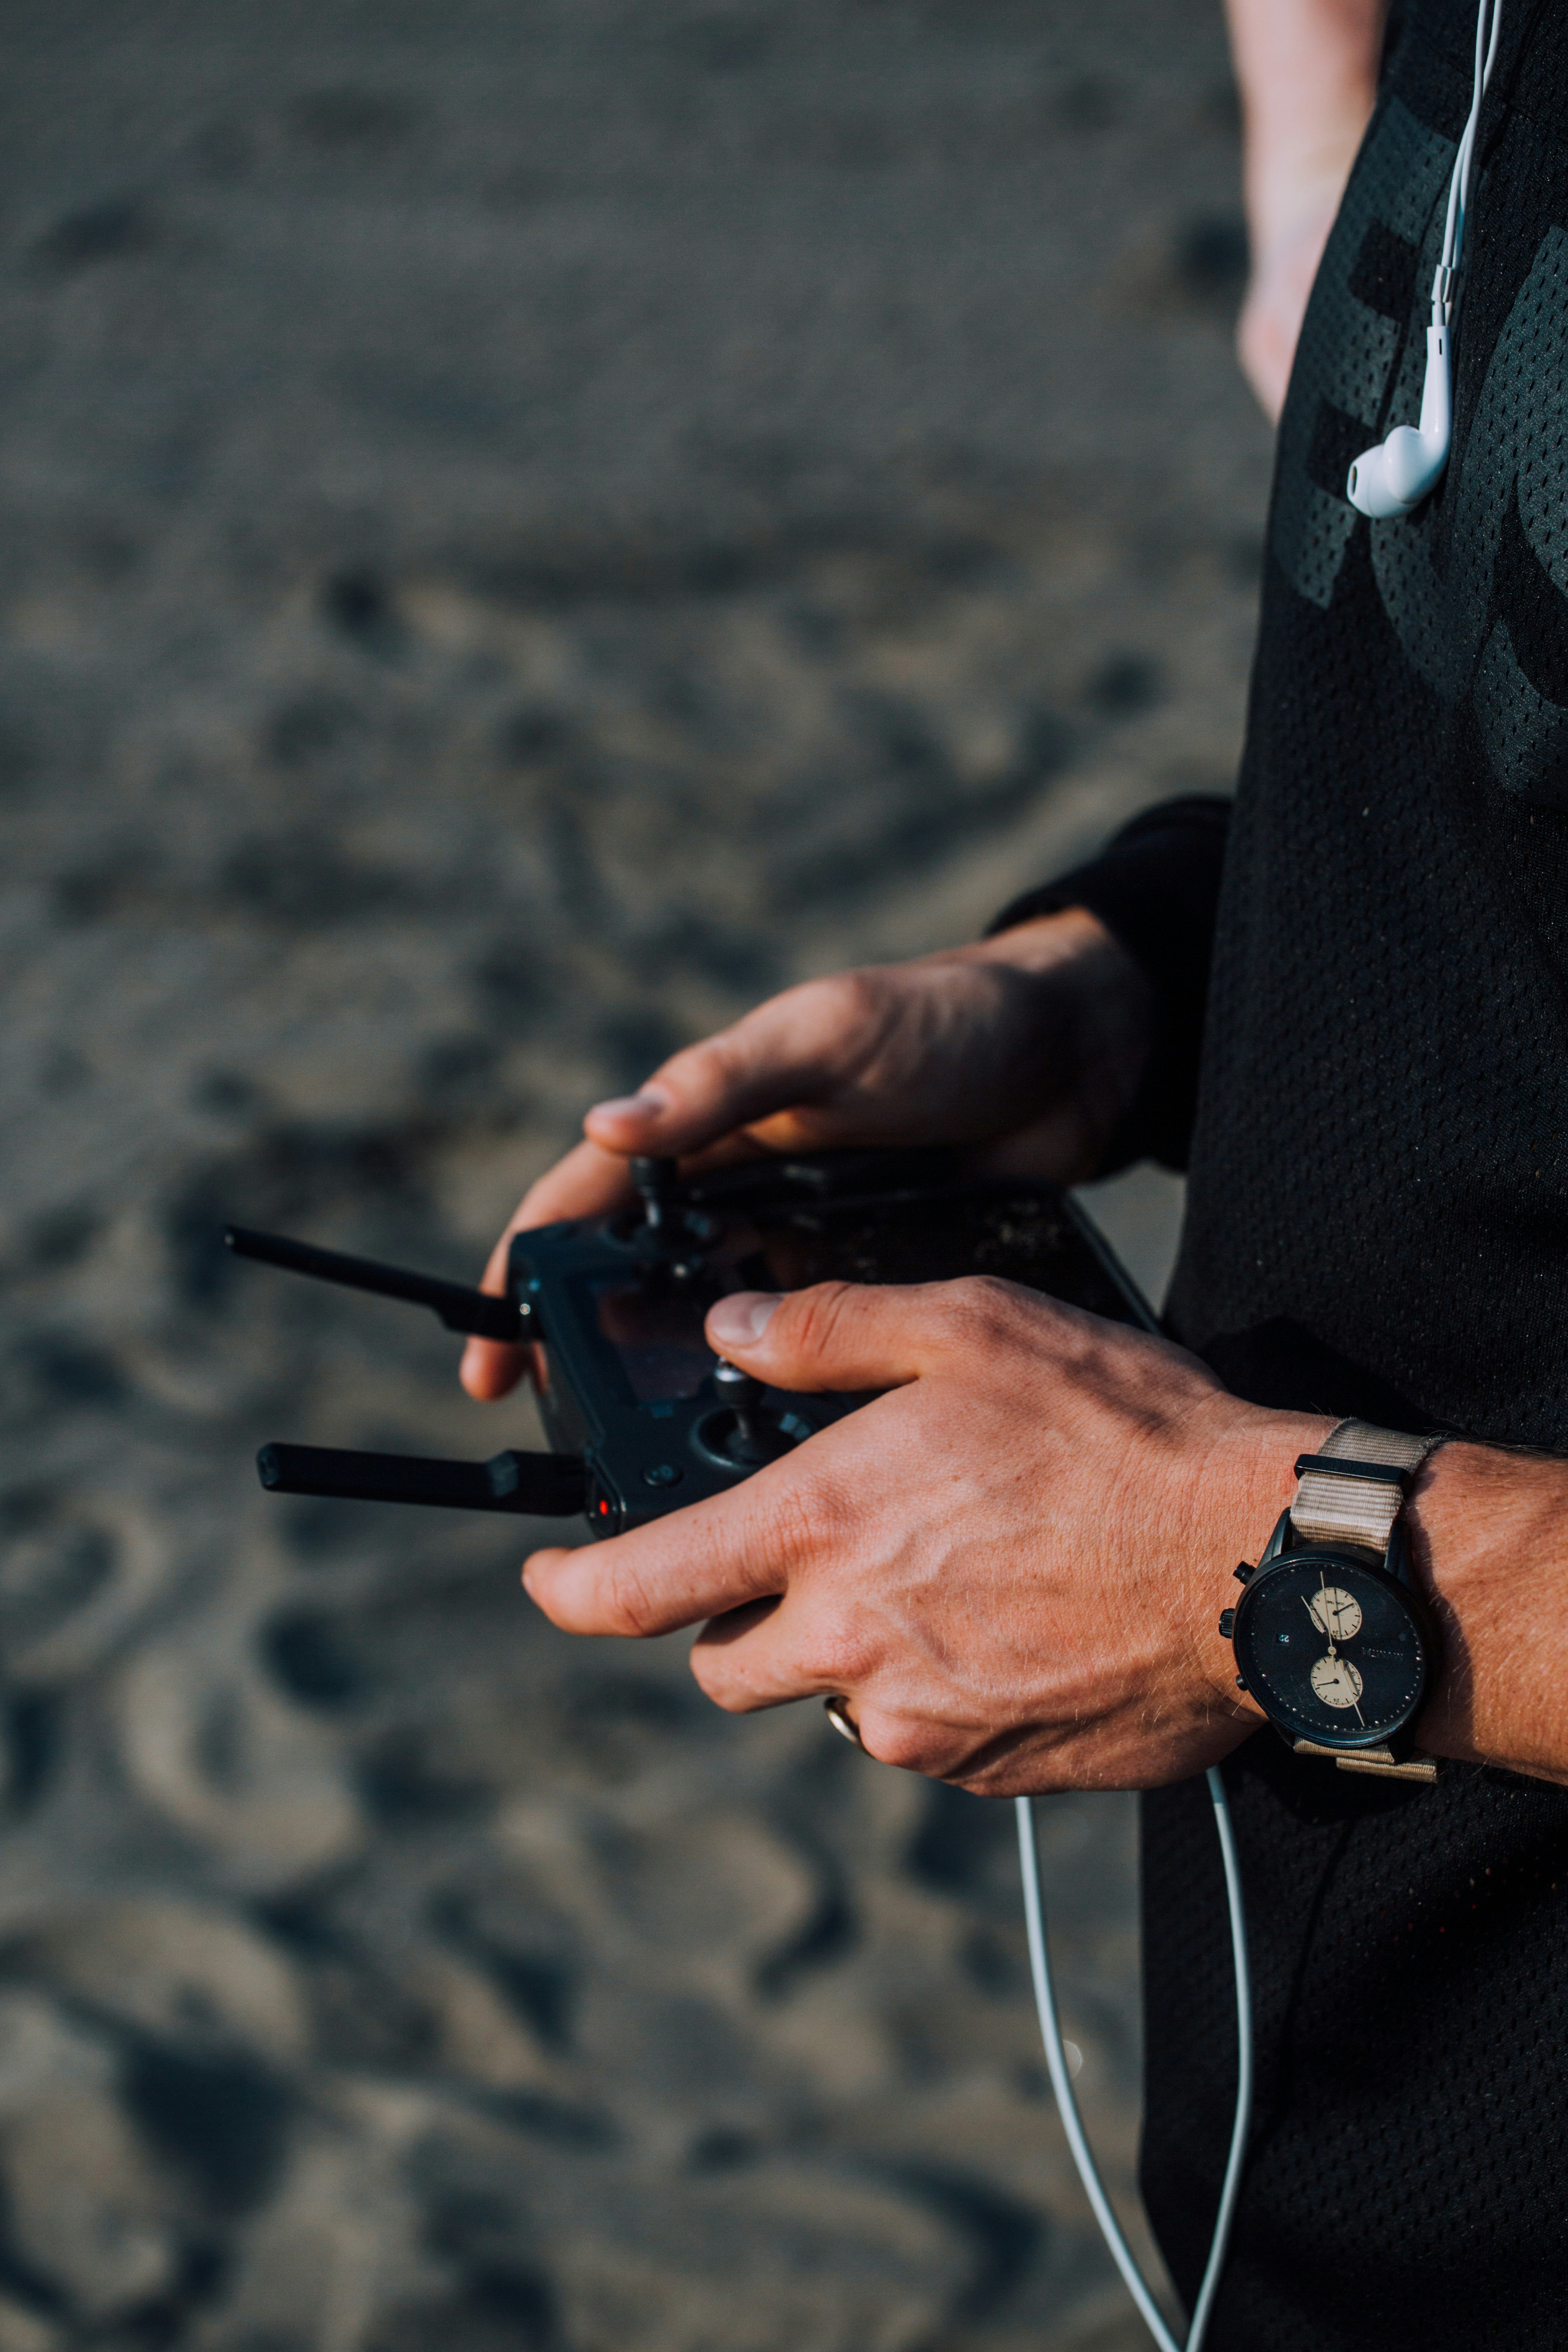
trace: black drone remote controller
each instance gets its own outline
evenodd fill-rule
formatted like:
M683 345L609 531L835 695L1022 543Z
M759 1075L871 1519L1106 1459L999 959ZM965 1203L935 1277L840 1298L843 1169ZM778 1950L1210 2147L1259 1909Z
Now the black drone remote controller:
M542 1347L545 1371L539 1404L552 1453L502 1452L483 1464L270 1444L258 1456L262 1485L275 1492L431 1504L538 1517L585 1516L592 1533L607 1538L731 1486L868 1401L860 1395L776 1391L714 1354L703 1334L707 1311L721 1296L743 1289L790 1290L829 1279L905 1284L992 1273L1120 1322L1155 1329L1153 1314L1082 1209L1060 1187L1029 1179L966 1180L950 1154L862 1150L746 1163L682 1179L674 1160L633 1160L638 1206L608 1217L566 1221L521 1233L512 1241L505 1298L241 1227L225 1236L236 1253L339 1284L429 1307L450 1330Z

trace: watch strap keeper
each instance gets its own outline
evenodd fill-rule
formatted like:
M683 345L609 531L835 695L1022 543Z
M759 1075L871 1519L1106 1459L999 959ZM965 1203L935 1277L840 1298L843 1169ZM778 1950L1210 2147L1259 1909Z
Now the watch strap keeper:
M1315 1454L1300 1457L1298 1492L1289 1512L1296 1537L1310 1543L1346 1543L1384 1555L1414 1475L1440 1441L1437 1436L1417 1436L1389 1431L1352 1418L1339 1423ZM1367 1475L1357 1476L1353 1465L1367 1465Z

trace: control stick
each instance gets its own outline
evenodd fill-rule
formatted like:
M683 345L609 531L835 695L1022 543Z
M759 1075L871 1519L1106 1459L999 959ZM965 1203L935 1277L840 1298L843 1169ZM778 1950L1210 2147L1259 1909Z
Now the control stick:
M679 1185L679 1162L675 1158L635 1156L630 1162L630 1172L643 1205L646 1230L653 1234L663 1234L669 1224Z
M792 1451L795 1440L761 1404L765 1383L727 1360L719 1360L712 1377L716 1390L727 1411L716 1416L704 1433L715 1451L739 1465L760 1466Z

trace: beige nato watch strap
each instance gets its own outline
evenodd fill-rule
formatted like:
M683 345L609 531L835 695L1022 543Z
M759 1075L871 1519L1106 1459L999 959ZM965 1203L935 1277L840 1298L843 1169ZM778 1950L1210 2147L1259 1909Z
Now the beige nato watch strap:
M1405 1484L1439 1441L1435 1437L1420 1437L1387 1431L1352 1418L1341 1423L1318 1450L1319 1457L1366 1464L1376 1470L1398 1472L1401 1483L1384 1477L1359 1479L1342 1473L1303 1468L1289 1514L1297 1534L1309 1542L1347 1542L1384 1554L1405 1493Z
M1341 1423L1318 1450L1318 1457L1365 1465L1385 1475L1358 1478L1344 1472L1313 1468L1306 1456L1289 1516L1296 1537L1310 1543L1347 1543L1384 1555L1411 1477L1441 1440L1436 1437L1415 1437L1351 1419ZM1364 1750L1350 1756L1300 1738L1294 1742L1297 1752L1331 1757L1342 1769L1427 1783L1436 1780L1436 1759L1417 1752L1398 1762L1389 1750Z

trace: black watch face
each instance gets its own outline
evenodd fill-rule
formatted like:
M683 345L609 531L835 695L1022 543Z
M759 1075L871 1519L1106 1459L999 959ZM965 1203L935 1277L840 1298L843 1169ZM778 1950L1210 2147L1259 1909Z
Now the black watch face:
M1410 1593L1384 1570L1321 1550L1287 1553L1257 1575L1237 1609L1233 1641L1238 1674L1251 1694L1281 1728L1325 1746L1380 1745L1405 1725L1420 1706L1433 1663L1429 1633Z

